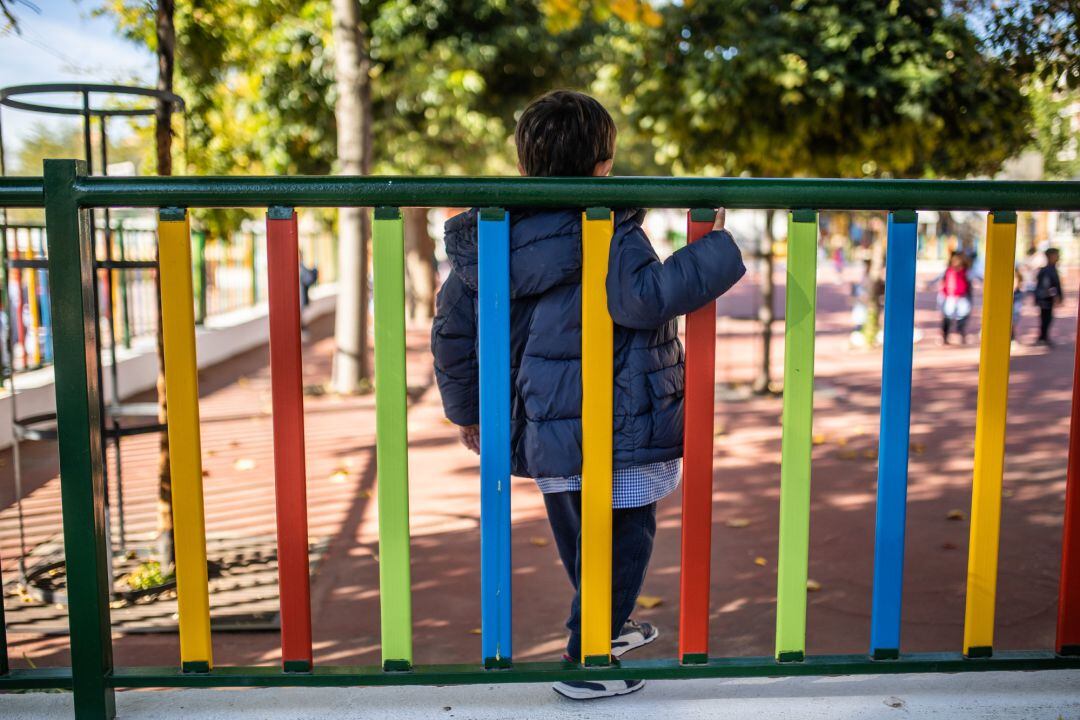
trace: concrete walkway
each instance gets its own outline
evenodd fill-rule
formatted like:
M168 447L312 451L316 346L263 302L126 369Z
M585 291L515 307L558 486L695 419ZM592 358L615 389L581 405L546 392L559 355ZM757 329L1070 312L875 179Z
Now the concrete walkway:
M268 720L346 718L401 720L439 718L489 720L548 718L579 718L624 720L628 715L636 718L774 720L789 718L803 720L957 718L1013 718L1057 720L1080 717L1080 671L1048 671L1027 673L975 673L951 675L867 676L861 677L651 681L644 690L629 697L578 703L556 696L546 684L428 688L422 687L148 691L117 694L117 717L122 719L257 718ZM3 698L5 720L45 720L72 716L71 694L19 694Z

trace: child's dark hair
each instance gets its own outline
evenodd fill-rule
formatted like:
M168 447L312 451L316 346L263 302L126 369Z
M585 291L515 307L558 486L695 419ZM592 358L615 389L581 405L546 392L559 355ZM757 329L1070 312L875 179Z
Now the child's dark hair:
M612 117L598 101L583 93L565 90L556 90L539 97L527 106L517 123L515 135L519 163L527 176L591 176L597 164L613 158L617 131Z

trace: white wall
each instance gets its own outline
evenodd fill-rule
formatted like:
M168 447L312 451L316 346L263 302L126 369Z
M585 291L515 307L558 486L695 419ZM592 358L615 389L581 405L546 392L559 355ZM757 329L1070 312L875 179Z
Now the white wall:
M269 339L268 306L264 304L208 318L206 326L196 329L198 368L210 367L267 343ZM12 411L16 406L19 418L56 411L52 366L40 370L19 374L16 378L17 397L13 400L9 392L0 396L0 449L10 447L12 440ZM130 349L118 348L118 373L119 395L122 399L155 388L157 379L157 362L154 336L138 339ZM304 312L306 321L332 313L336 302L336 285L326 284L311 288L311 302ZM108 352L103 352L103 393L106 400L112 396Z

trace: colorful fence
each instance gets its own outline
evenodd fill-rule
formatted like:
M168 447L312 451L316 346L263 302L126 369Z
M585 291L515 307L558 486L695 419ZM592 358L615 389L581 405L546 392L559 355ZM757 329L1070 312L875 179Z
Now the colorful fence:
M708 677L1080 668L1080 431L1074 421L1071 435L1057 647L1006 653L993 651L994 603L1008 375L1012 262L1018 209L1080 209L1080 183L1039 183L706 179L98 178L85 176L80 162L47 160L43 185L0 183L0 204L45 204L48 228L50 297L56 308L57 395L73 665L70 670L10 670L0 665L0 687L73 687L78 717L111 717L113 687L446 684L587 679ZM686 236L693 243L710 228L715 206L790 209L789 220L776 649L773 657L712 658L708 652L715 314L708 306L688 316L683 544L678 659L615 662L610 655L612 408L612 322L607 312L605 280L614 206L689 207ZM190 235L186 207L266 207L275 470L278 507L282 652L279 666L214 667L206 571ZM295 206L374 205L375 350L382 663L379 667L327 667L313 664L307 546L303 419L300 368ZM406 408L402 206L470 206L480 206L479 347L481 422L481 654L472 665L413 665ZM512 656L510 505L509 207L582 207L583 501L582 658L563 662L517 663ZM158 207L179 602L180 659L171 667L113 667L111 648L96 369L86 348L95 341L92 253L86 218L89 207ZM890 209L871 648L861 654L824 656L805 654L818 209ZM900 627L911 381L916 207L971 209L990 206L971 532L964 645L953 653L903 654Z

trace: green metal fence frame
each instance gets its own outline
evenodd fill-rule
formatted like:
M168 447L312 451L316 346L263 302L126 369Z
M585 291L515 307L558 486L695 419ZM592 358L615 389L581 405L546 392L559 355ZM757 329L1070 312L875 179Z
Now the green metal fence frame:
M72 688L77 718L106 718L114 716L113 688L163 687L420 685L547 681L573 679L684 678L1022 670L1080 668L1080 657L1057 656L1051 651L998 653L988 658L966 658L960 653L906 653L894 660L873 660L866 654L810 656L799 662L778 662L772 657L712 658L703 664L682 665L676 660L625 661L593 670L568 662L516 663L512 669L485 669L482 664L416 666L405 672L388 672L377 666L316 667L311 673L284 673L277 666L221 667L206 673L183 673L179 667L113 667L109 619L107 547L104 534L98 385L93 350L97 328L93 318L93 264L86 213L93 207L450 206L555 207L706 207L838 210L988 209L993 210L1080 210L1080 182L1036 182L708 178L577 178L222 177L116 178L87 176L81 161L46 160L44 178L0 178L0 207L45 207L47 220L50 283L56 324L55 356L61 483L69 584L72 667L9 671L0 676L0 689Z

